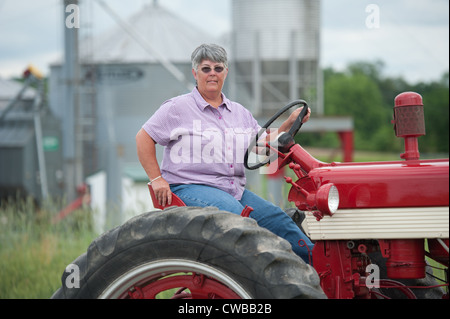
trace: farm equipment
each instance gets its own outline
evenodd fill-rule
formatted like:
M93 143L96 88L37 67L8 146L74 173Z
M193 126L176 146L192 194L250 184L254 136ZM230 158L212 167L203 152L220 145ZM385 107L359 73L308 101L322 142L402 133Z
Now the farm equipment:
M300 128L307 109L307 103L301 100L291 103L275 115L262 129L251 143L245 157L245 166L249 169L257 169L265 165L289 166L296 178L285 177L287 183L292 185L287 199L297 207L291 212L293 218L315 244L310 254L311 261L309 265L294 254L286 241L259 227L248 215L252 208L247 209L239 216L211 208L185 207L181 200L175 199L172 207L160 207L154 198L154 204L163 210L141 215L106 233L93 242L86 253L72 263L79 268L80 279L78 287L70 288L66 284L73 274L65 272L62 278L62 287L55 293L54 298L153 298L170 295L173 299L266 298L325 298L336 299L419 298L448 298L449 228L449 159L421 160L418 145L418 138L425 134L424 109L421 95L409 91L398 96L395 101L393 124L396 136L404 139L405 149L400 161L360 163L325 163L317 160L293 140ZM266 159L252 166L249 162L249 151L256 147L259 137L285 112L297 105L306 106L291 130L278 136L276 145L269 143L262 144L270 151ZM426 257L432 261L433 267L442 268L445 275L441 283L436 281Z

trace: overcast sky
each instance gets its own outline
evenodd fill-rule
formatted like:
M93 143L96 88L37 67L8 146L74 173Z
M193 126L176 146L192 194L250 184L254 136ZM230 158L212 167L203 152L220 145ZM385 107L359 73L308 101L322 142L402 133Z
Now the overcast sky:
M339 69L354 61L372 61L380 60L385 63L385 74L391 76L402 76L410 82L436 80L449 68L449 0L322 0L322 51L321 62L324 67L332 66ZM47 75L49 63L58 59L63 49L63 0L0 0L0 77L6 78L20 75L27 65L33 63ZM231 0L158 0L161 5L194 24L209 31L213 35L220 36L231 29ZM91 11L82 11L81 19L92 11L92 30L97 34L115 24L94 0L83 0L81 8L93 8ZM110 6L125 19L153 0L106 0ZM366 11L372 3L379 11L379 20L368 20L376 11Z

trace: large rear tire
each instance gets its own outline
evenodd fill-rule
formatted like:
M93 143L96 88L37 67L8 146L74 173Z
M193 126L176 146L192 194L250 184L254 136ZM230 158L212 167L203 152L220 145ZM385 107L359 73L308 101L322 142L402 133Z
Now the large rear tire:
M320 281L314 269L293 253L289 243L283 239L258 226L254 220L242 217L210 207L205 208L182 207L156 212L151 212L139 216L97 238L90 246L87 251L73 262L79 269L79 287L69 287L66 283L71 272L64 272L62 278L62 286L51 298L157 298L169 291L174 298L192 298L196 299L219 298L278 298L282 299L299 298L327 298L320 287Z

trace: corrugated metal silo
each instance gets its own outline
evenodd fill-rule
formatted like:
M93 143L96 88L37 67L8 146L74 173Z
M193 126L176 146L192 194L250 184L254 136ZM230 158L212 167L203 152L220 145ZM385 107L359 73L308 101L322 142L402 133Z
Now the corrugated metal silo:
M136 134L141 127L163 102L172 97L186 93L194 87L195 81L192 75L190 56L193 50L203 42L215 42L215 38L176 15L154 1L136 11L139 11L127 19L118 18L112 28L99 35L94 35L94 30L81 26L80 31L85 32L84 39L79 45L80 69L81 83L79 89L80 110L79 111L81 128L76 139L83 141L83 176L92 179L105 173L106 188L104 196L92 195L92 201L100 202L105 197L107 203L116 207L128 202L127 195L123 190L123 177L129 177L129 171L140 172L145 178L145 172L138 161L135 140ZM52 65L49 83L50 89L50 106L58 118L64 118L64 101L63 89L67 82L64 78L62 62L57 62ZM106 0L98 3L113 18L117 13L109 6ZM157 147L157 158L162 161L162 147ZM150 201L146 184L142 183L147 193L143 201L146 203ZM75 141L74 136L68 136ZM93 186L90 191L94 193Z
M215 42L213 37L198 29L155 2L145 6L135 14L123 22L126 26L118 24L100 35L87 37L80 45L80 58L82 85L80 89L82 137L85 146L84 167L85 176L106 168L105 167L112 156L105 149L112 144L125 163L139 163L136 154L135 136L140 127L157 109L166 99L189 92L186 85L165 67L162 60L166 61L193 86L195 81L191 73L190 54L202 42ZM64 118L62 88L64 84L61 63L55 63L51 66L50 85L50 106L58 117ZM138 38L129 35L137 34Z
M322 88L320 70L320 0L232 0L233 27L232 44L232 56L235 63L234 86L234 92L236 99L252 108L253 113L257 116L264 116L271 115L282 106L292 100L301 98L307 100L316 112L322 113Z

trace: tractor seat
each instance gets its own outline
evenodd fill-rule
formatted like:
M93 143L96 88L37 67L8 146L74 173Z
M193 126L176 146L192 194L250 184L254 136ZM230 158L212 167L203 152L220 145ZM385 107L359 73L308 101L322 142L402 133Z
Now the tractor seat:
M155 194L151 185L148 182L148 186L154 207L158 209L164 210L166 208L174 206L182 207L187 205L178 197L178 196L173 193L172 194L172 204L170 205L161 206L156 198Z
M152 200L153 204L155 208L163 210L169 207L178 206L178 207L182 207L187 206L178 196L173 193L172 194L172 204L170 205L161 206L156 198L155 194L151 185L148 182L148 186ZM246 206L241 213L242 218L243 217L249 217L251 212L253 211L253 207Z

